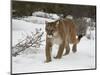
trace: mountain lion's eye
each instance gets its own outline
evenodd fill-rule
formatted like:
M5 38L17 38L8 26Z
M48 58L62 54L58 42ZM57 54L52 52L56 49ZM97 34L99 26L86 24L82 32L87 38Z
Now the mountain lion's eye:
M46 31L48 31L48 28L46 28Z
M52 30L53 33L55 30Z

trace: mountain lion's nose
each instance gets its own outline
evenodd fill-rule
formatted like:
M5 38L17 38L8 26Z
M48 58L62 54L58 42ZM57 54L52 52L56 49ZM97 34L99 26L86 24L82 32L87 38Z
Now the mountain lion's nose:
M48 32L48 35L53 35L52 32Z

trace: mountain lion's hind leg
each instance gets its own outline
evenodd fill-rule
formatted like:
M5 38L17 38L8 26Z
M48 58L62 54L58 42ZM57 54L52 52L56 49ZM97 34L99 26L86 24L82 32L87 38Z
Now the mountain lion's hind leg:
M77 50L77 44L73 44L72 51L75 53Z
M65 47L66 49L64 55L64 56L69 54L70 50L69 42L68 44L67 42Z

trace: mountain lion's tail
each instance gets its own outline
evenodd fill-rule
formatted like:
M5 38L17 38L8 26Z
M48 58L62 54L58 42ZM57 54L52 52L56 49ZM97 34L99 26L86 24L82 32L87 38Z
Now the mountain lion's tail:
M79 36L78 34L78 42L80 42L80 41L83 36L81 33Z

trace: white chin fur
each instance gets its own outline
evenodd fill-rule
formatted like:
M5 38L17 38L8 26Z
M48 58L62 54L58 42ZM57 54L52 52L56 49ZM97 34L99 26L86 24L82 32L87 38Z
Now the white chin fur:
M54 36L50 35L47 35L48 38L52 38Z
M57 36L58 34L58 32L54 32L54 34L52 35Z

